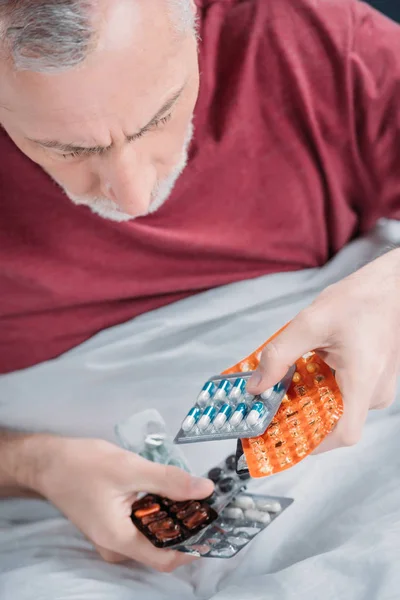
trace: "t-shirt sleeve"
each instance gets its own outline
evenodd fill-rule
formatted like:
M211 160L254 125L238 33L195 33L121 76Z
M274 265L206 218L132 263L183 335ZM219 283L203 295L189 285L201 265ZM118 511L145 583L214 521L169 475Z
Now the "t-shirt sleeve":
M400 26L364 3L354 0L352 7L352 16L353 28L347 61L349 85L349 101L354 112L354 155L359 164L360 186L360 194L355 195L361 231L365 231L371 228L380 217L400 219Z

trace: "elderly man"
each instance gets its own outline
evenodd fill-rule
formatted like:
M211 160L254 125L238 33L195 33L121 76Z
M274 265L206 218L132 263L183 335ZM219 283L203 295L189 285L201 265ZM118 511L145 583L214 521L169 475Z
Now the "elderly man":
M400 218L400 31L398 26L357 0L205 0L194 3L190 0L0 0L0 125L1 244L0 251L0 372L16 371L60 355L104 329L171 302L209 288L266 274L321 266L355 237L370 230L380 217ZM153 547L128 522L134 492L144 489L183 499L208 496L212 484L172 468L164 469L100 440L85 440L3 431L0 440L0 491L2 496L40 495L50 500L91 540L105 560L132 558L161 570L170 570L192 559ZM323 293L265 351L251 386L257 392L275 383L295 359L315 348L336 371L345 401L344 417L321 451L358 441L369 409L390 405L400 364L400 250L394 249Z

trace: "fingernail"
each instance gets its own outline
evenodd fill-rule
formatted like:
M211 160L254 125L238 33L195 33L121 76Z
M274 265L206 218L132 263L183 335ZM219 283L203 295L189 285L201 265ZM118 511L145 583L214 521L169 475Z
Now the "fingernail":
M252 388L256 388L260 385L262 378L260 371L256 370L248 381L247 386Z
M204 478L192 477L191 483L191 487L194 494L203 494L205 495L209 493L211 494L212 492L213 487L212 482L208 479Z

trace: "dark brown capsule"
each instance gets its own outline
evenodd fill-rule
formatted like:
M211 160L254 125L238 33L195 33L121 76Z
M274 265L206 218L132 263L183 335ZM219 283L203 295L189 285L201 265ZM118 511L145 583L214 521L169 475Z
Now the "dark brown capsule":
M159 512L151 514L142 518L142 524L144 525L148 525L153 522L156 521L166 518L168 516L167 512L163 511L159 511Z
M202 508L200 502L194 501L196 502L192 502L185 508L176 513L177 519L182 520L189 516L196 511L197 511Z
M152 523L148 526L148 528L151 533L155 533L159 531L164 530L172 529L176 526L174 522L171 518L167 518L162 520L158 520Z
M176 513L179 511L184 510L190 505L192 501L191 500L187 501L177 502L171 505L170 510L172 513Z
M164 505L169 507L175 503L175 501L167 498L163 498L162 500L162 504L164 504Z
M180 527L177 525L172 529L162 530L155 532L155 536L159 541L164 542L172 540L177 538L181 536L181 531Z
M155 503L156 500L155 500L154 496L146 496L138 500L133 504L132 509L133 512L141 508L144 508L150 506L150 505Z
M187 529L191 530L196 528L205 523L206 523L209 518L209 514L208 510L204 507L202 508L185 519L183 523Z

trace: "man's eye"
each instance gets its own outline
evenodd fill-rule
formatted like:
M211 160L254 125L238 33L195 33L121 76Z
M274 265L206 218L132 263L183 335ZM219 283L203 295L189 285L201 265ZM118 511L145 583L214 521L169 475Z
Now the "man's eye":
M62 154L61 156L65 159L75 158L81 156L81 153L77 152L73 152L66 154Z
M133 141L141 138L145 136L148 132L158 128L159 127L166 124L172 117L172 113L170 113L154 122L146 128L144 129L139 133L132 137L130 141Z
M170 121L171 117L172 117L172 113L170 113L160 119L156 122L156 126L163 125Z
M150 127L155 129L163 125L164 125L170 121L172 117L172 113L169 113L152 124L148 129L143 131L135 136L135 139L138 139L144 136L150 129ZM75 151L77 152L73 152L61 154L62 158L67 160L84 156L85 154L89 155L90 154L102 154L99 152L92 152L88 151L87 153L81 152Z

